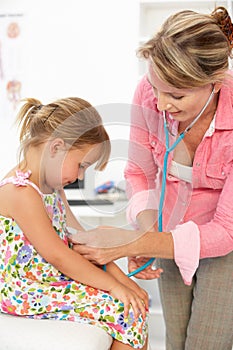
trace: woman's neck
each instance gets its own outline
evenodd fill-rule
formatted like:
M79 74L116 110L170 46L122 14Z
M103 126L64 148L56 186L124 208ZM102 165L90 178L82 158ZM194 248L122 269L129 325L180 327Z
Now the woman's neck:
M206 110L195 123L190 130L190 132L195 132L195 130L199 130L199 133L201 129L201 131L203 134L203 136L208 129L215 115L217 107L218 99L218 94L215 94L211 103ZM186 120L188 121L180 122L179 121L178 132L181 133L189 126L192 121L193 120Z

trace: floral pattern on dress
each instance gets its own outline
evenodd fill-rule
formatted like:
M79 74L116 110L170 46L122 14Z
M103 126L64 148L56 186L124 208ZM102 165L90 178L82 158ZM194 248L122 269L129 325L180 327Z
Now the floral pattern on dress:
M23 316L36 319L48 319L72 321L94 325L103 329L114 338L136 349L143 346L146 338L148 329L147 320L143 320L141 316L136 322L132 309L127 319L124 318L124 305L119 300L115 299L108 293L83 284L73 280L63 274L41 257L27 239L13 218L8 218L0 215L0 310L5 313ZM68 245L66 226L66 218L64 205L58 193L54 192L53 194L46 195L42 195L45 207L49 217L56 232L63 241L65 245ZM27 179L27 185L31 184Z

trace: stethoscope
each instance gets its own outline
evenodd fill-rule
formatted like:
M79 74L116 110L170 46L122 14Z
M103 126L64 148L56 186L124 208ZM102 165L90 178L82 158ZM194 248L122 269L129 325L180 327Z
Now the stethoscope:
M163 166L162 183L161 188L161 192L158 211L158 232L163 232L163 208L165 196L166 186L167 169L168 163L168 157L169 155L181 141L184 137L185 135L193 126L202 115L206 109L213 97L215 92L214 87L207 101L204 106L199 113L195 118L186 128L179 136L174 143L170 146L169 143L169 131L168 124L166 116L166 112L164 109L163 114L164 125L165 139L165 143L166 149L164 157ZM145 269L152 264L153 264L154 268L156 268L154 265L155 258L150 258L147 262L135 270L131 272L126 276L131 277Z

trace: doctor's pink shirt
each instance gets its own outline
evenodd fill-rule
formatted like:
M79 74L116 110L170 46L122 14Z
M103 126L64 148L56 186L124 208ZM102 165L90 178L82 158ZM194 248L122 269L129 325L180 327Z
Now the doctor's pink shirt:
M215 117L195 153L192 172L192 183L188 183L173 176L169 173L173 152L169 153L165 198L163 209L163 231L172 231L175 253L175 261L179 268L185 284L191 284L192 278L198 266L200 258L216 257L226 255L233 250L233 80L228 78L223 84L220 93L218 105ZM158 111L153 90L145 76L139 84L135 92L132 109L129 153L129 157L125 172L125 177L127 181L127 193L130 200L127 212L128 220L136 227L136 216L145 209L158 209L161 187L161 179L163 168L163 161L165 153L165 137L162 113ZM179 123L168 117L170 146L175 141Z

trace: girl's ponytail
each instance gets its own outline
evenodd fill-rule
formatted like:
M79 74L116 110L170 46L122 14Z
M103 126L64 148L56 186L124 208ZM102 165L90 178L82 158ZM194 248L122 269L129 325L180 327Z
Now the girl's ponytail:
M20 142L22 142L29 135L30 131L30 127L33 117L42 106L41 102L39 100L32 98L28 98L23 100L25 102L19 111L19 112L17 116L16 122L20 127Z

